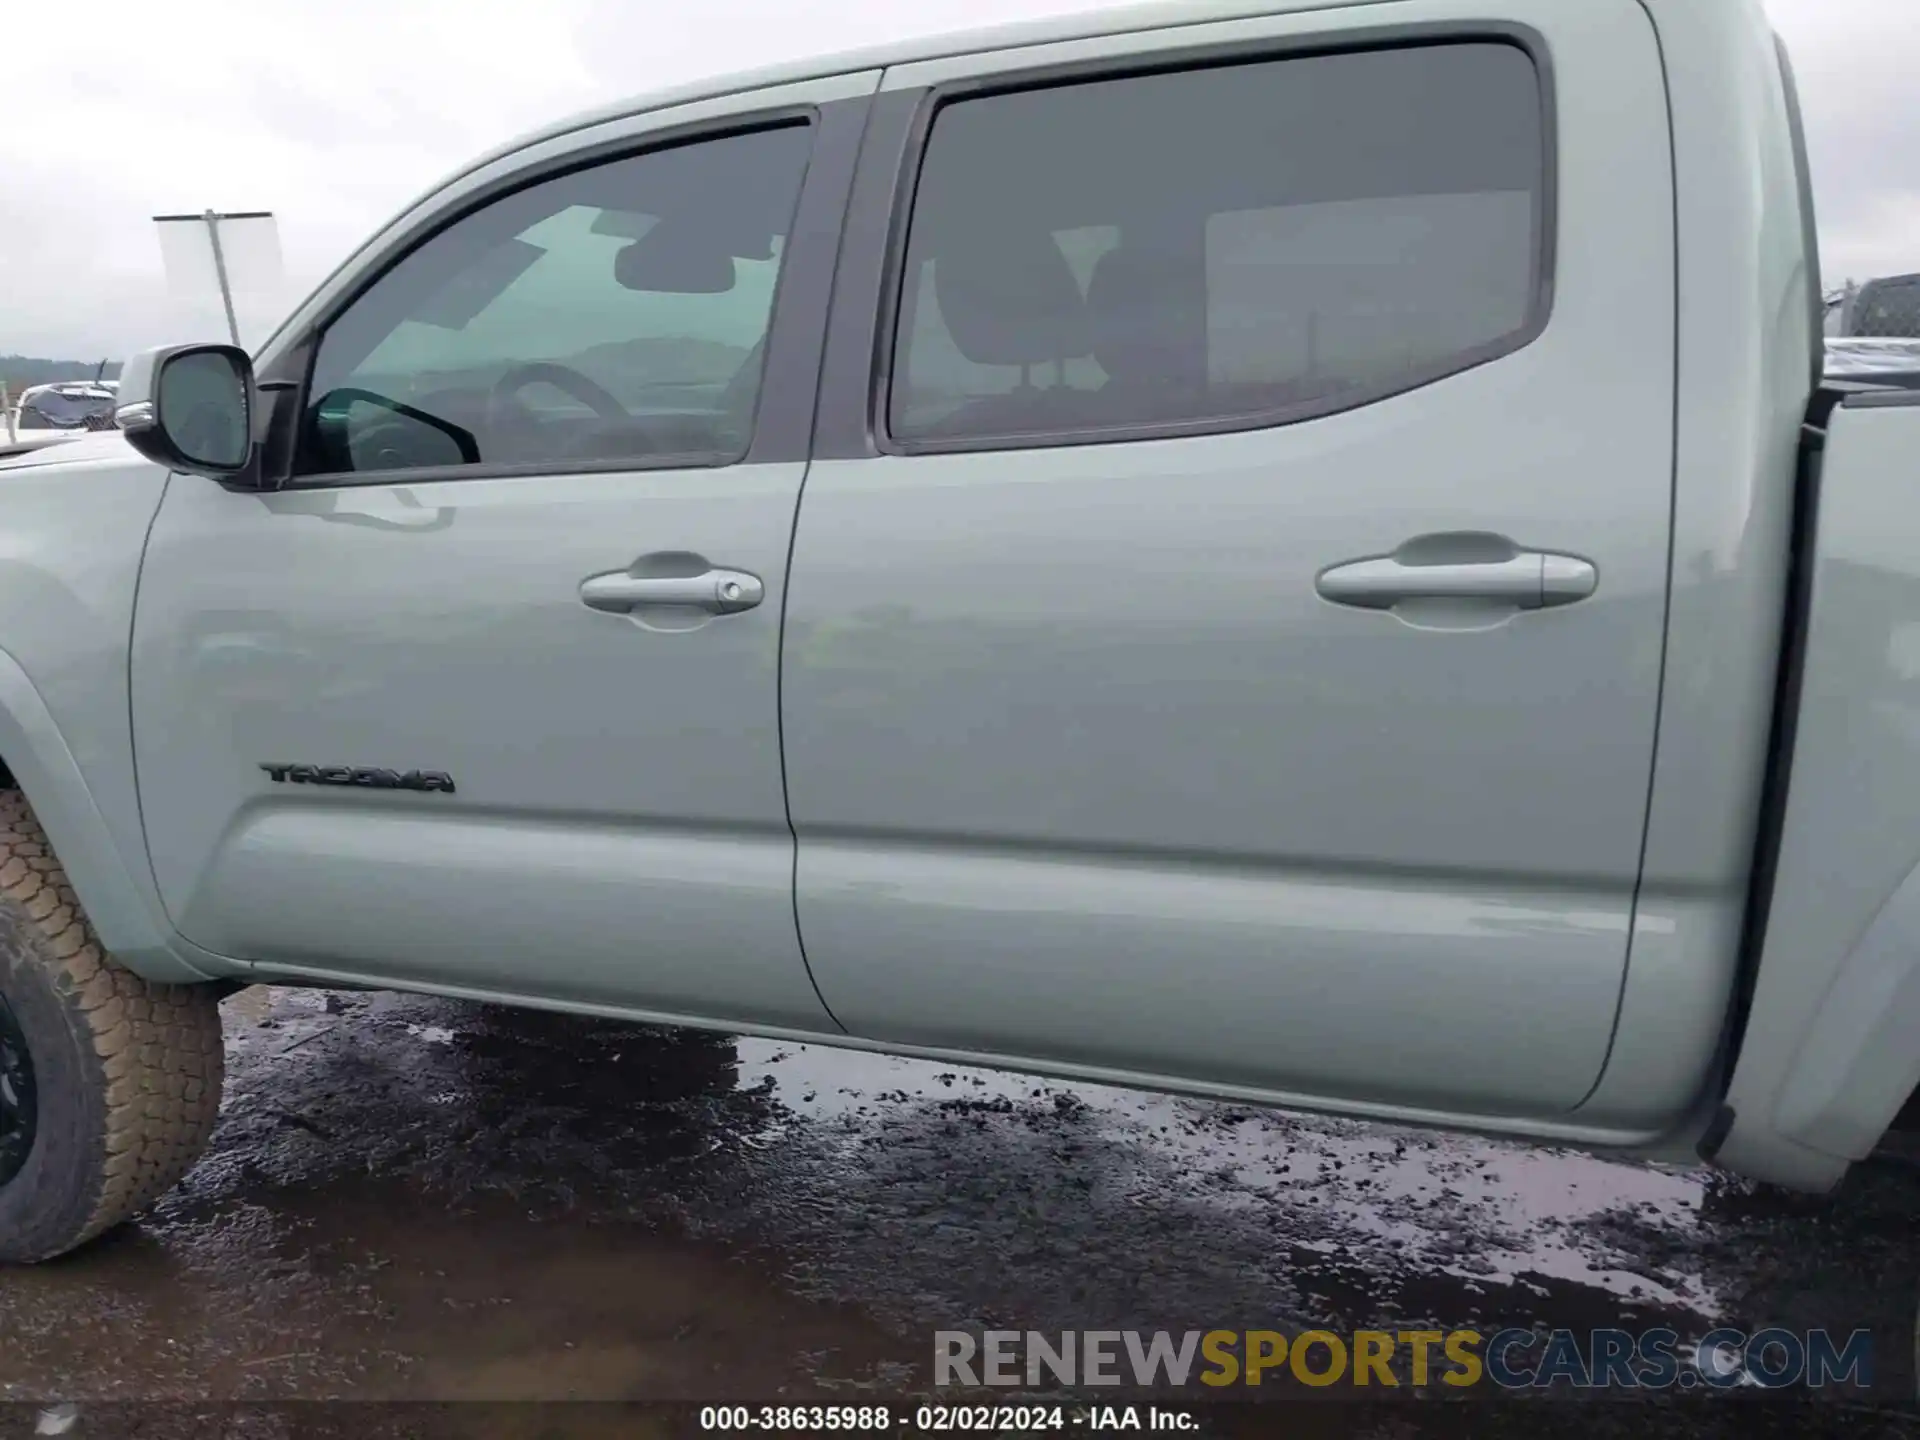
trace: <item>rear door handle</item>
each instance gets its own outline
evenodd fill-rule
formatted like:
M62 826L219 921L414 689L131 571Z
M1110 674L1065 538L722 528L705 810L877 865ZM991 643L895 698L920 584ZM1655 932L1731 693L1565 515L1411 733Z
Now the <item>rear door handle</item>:
M1526 610L1571 604L1590 596L1597 588L1598 572L1590 562L1571 555L1519 550L1506 558L1481 562L1421 563L1394 555L1375 557L1337 565L1321 572L1315 586L1321 597L1334 603L1367 609L1391 609L1404 602L1426 599L1451 599L1492 602Z
M637 576L629 571L610 572L584 579L579 586L582 602L592 609L625 615L640 607L662 606L698 609L714 615L727 615L752 609L761 603L766 593L762 581L751 573L714 567L698 574L667 576Z

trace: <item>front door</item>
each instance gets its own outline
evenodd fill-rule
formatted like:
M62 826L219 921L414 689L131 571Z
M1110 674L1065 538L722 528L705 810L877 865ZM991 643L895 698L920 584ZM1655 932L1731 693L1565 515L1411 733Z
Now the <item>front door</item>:
M1333 1104L1545 1115L1576 1107L1604 1067L1626 964L1660 683L1673 444L1674 220L1661 64L1651 22L1634 0L1406 0L917 65L887 74L864 154L913 188L891 256L848 241L827 374L877 352L882 382L830 380L795 542L782 686L801 936L824 1000L856 1034Z
M777 653L789 540L805 459L826 281L871 74L780 91L764 118L665 116L672 143L589 134L536 151L530 177L481 174L441 204L452 220L368 267L380 277L318 321L287 483L271 493L237 493L177 475L154 527L139 593L132 683L137 756L154 870L174 922L198 946L243 960L386 980L815 1028L826 1024L795 938L777 715Z

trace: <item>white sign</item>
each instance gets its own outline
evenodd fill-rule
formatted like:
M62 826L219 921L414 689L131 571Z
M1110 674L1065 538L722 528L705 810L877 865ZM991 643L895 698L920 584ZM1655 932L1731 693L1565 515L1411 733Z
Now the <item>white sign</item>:
M192 309L196 322L243 346L260 341L278 320L284 307L286 282L275 218L270 212L205 213L155 216L170 295Z

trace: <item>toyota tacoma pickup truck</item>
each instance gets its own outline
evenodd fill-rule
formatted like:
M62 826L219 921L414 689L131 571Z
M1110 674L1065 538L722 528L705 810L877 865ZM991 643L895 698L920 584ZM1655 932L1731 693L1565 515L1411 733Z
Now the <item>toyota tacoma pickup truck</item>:
M27 1262L68 1250L150 1202L189 1169L216 1119L222 1060L218 997L238 984L379 987L802 1040L1646 1156L1703 1156L1742 1174L1818 1193L1881 1142L1920 1074L1920 393L1823 379L1816 234L1790 68L1757 0L1232 0L1088 14L713 82L602 109L477 159L375 234L253 354L214 344L148 351L122 377L117 426L0 468L0 1257Z

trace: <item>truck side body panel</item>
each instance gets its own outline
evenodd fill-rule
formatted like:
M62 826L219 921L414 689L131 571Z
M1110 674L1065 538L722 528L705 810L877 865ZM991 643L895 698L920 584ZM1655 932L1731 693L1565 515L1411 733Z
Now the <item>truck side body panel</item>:
M474 367L495 392L548 356L604 355L645 323L715 326L713 311L616 310L621 236L553 223L621 205L782 187L780 274L703 293L762 297L730 320L740 366L764 364L765 384L744 425L752 443L733 459L535 449L488 463L425 465L373 449L351 468L304 470L268 494L182 477L154 521L137 619L132 689L154 873L174 924L195 943L262 967L333 967L378 983L520 990L557 1002L621 1004L730 1022L833 1029L806 974L792 919L792 844L782 783L777 694L783 579L812 418L812 390L845 193L876 72L650 114L500 164L428 200L381 239L384 263L457 264L461 222L520 227L526 207L566 205L536 226L534 300L481 314ZM588 602L588 587L709 572L720 566L763 586L764 602L719 616L690 605L615 612ZM308 305L295 342L401 331L417 324L387 290L349 288ZM401 343L387 385L411 399L449 360L412 361ZM304 778L337 768L344 775L432 772L446 781L432 790ZM309 412L324 384L290 362ZM746 160L738 147L777 143L779 162ZM581 291L610 319L585 323ZM480 364L494 354L507 369L497 383Z
M1491 143L1450 146L1382 180L1362 157L1261 167L1233 137L1294 128L1284 110L1188 128L1093 110L1116 71L1147 71L1165 95L1206 64L1273 66L1262 93L1277 108L1327 66L1422 64L1493 33L1532 55L1550 116L1551 315L1505 350L1453 375L1320 413L1222 422L1206 433L1124 435L1125 427L914 450L883 432L868 377L894 339L890 262L854 251L863 216L843 253L816 454L800 510L783 658L783 719L802 940L825 1001L851 1032L892 1043L1012 1054L1288 1095L1292 1103L1370 1113L1392 1106L1543 1120L1575 1110L1602 1073L1621 991L1652 763L1666 597L1672 474L1673 192L1661 61L1652 23L1639 5L1413 0L930 62L889 70L863 163L912 197L912 218L994 214L1016 238L1117 233L1083 284L1062 274L1042 313L1117 325L1107 261L1166 266L1172 294L1201 272L1210 341L1198 374L1228 374L1234 327L1268 325L1264 365L1290 360L1289 296L1336 358L1356 331L1343 272L1300 236L1343 206L1436 190L1513 195L1521 182L1465 172L1452 153L1490 154ZM1316 590L1326 566L1486 534L1590 560L1602 578L1588 600L1537 613L1343 609ZM999 205L933 198L943 117L1015 102L1055 174L1096 177L1070 188L976 166ZM1295 278L1268 291L1235 276L1225 237L1243 215L1258 215ZM1052 374L1050 330L950 338L967 361ZM948 349L902 318L927 366L893 360L895 394L924 393ZM1397 154L1476 109L1453 96L1429 129L1397 120L1369 154ZM1156 143L1187 160L1103 189L1114 150L1153 161ZM1692 1075L1619 1124L1657 1128L1693 1098ZM987 282L969 314L1019 315ZM933 135L922 163L910 125L882 131L896 111ZM1195 80L1221 105L1238 79ZM1007 270L1042 291L1040 262ZM925 285L897 301L933 314Z
M1920 449L1920 396L1898 391L1890 396L1856 397L1830 415L1817 470L1817 530L1811 537L1810 605L1784 822L1754 990L1726 1103L1731 1126L1716 1157L1741 1172L1807 1189L1830 1185L1874 1146L1920 1078L1920 714L1920 511L1913 505L1913 480Z
M1610 1064L1579 1114L1597 1124L1664 1113L1676 1122L1692 1118L1682 1107L1719 1081L1713 1065L1735 984L1770 739L1791 545L1796 448L1818 361L1817 262L1808 233L1788 100L1777 46L1760 0L1644 0L1660 35L1672 118L1678 273L1676 441L1670 596L1658 742L1631 952ZM1565 763L1543 738L1543 763Z
M135 455L117 435L81 438L0 466L0 614L10 618L0 649L0 758L27 795L104 944L128 966L157 981L189 981L221 972L217 961L203 964L178 942L161 909L146 855L132 754L127 669L134 598L146 533L168 484L166 472Z
M547 814L543 786L460 798L478 814L538 819L543 862L613 897L637 862L578 816L653 829L679 971L646 985L609 921L597 974L554 975L497 934L442 931L440 964L390 908L339 920L343 867L292 920L271 892L312 857L365 838L346 808L270 794L222 767L275 759L415 764L413 754L330 755L325 710L295 707L216 742L236 716L205 711L161 652L133 662L134 619L181 642L234 615L210 601L229 533L201 513L273 508L324 529L318 497L238 496L141 461L115 436L0 465L0 756L33 803L106 945L150 979L310 975L741 1028L1446 1125L1623 1144L1675 1139L1725 1094L1717 1157L1742 1172L1818 1189L1869 1149L1920 1073L1920 527L1908 493L1920 408L1859 400L1832 413L1799 538L1810 569L1806 613L1790 614L1797 443L1818 368L1817 274L1790 91L1761 0L1631 0L1573 8L1536 0L1239 0L1052 21L687 87L577 119L476 161L353 256L268 342L262 366L295 360L306 329L453 204L516 172L645 134L674 106L723 120L780 80L818 101L880 93L869 141L904 99L1042 64L1099 65L1203 47L1479 22L1557 37L1563 290L1543 332L1513 354L1375 406L1282 429L995 455L882 453L846 429L878 336L846 317L880 285L843 263L824 365L821 450L784 457L764 531L771 591L756 674L785 710L725 723L754 729L760 762L753 806L721 817L761 849L748 885L768 923L729 940L727 904L673 882L685 829L657 796L593 795ZM1283 481L1308 497L1286 572L1428 534L1527 526L1526 544L1599 554L1610 632L1578 631L1602 606L1523 619L1497 641L1457 634L1448 668L1388 618L1293 610L1196 619L1197 600L1273 605L1272 576L1192 506L1141 522L1174 477L1250 513ZM1329 693L1368 723L1391 786L1373 814L1303 803L1341 791L1344 761L1305 767L1327 724ZM1427 700L1475 685L1484 724L1428 732L1342 636L1427 678ZM1179 605L1151 605L1092 563L1117 546L1138 562L1150 546L1223 567L1227 596L1142 566ZM1019 643L968 653L1011 668L985 696L954 684L926 633L970 644L997 626ZM434 847L485 843L440 823L363 859L368 891ZM1598 706L1617 761L1595 803L1567 804ZM308 597L349 673L348 633L381 625L377 606L333 608L318 570ZM1503 644L1559 689L1509 704L1484 660ZM1156 665L1188 713L1102 704ZM1350 483L1360 472L1404 485L1376 539ZM1044 711L1074 688L1082 741L1007 717ZM1805 638L1797 713L1775 714L1787 636ZM1532 764L1541 784L1475 788L1462 765ZM997 771L940 769L1003 724ZM855 208L843 254L872 256L885 216ZM1241 703L1292 683L1291 729ZM1052 786L1106 763L1113 771L1063 805ZM1543 619L1594 643L1534 652ZM778 574L798 496L791 612ZM575 621L570 569L541 612ZM439 889L415 876L421 913L475 886ZM168 702L133 712L130 673ZM1443 495L1403 483L1414 469L1450 480ZM351 491L341 510L366 510L382 487ZM613 543L609 567L657 539ZM1152 644L1180 624L1196 646ZM1182 808L1212 784L1220 805Z

